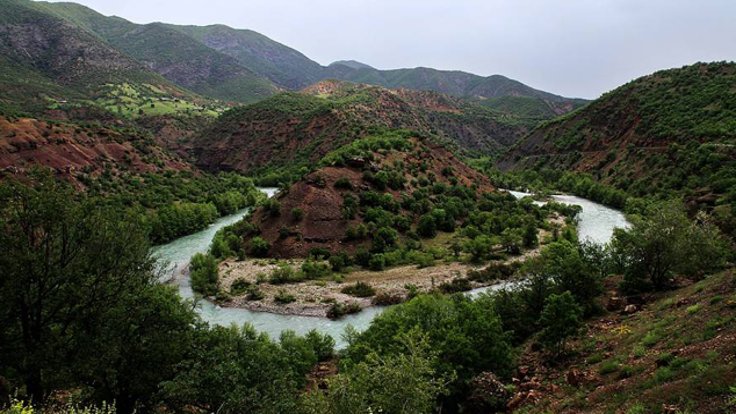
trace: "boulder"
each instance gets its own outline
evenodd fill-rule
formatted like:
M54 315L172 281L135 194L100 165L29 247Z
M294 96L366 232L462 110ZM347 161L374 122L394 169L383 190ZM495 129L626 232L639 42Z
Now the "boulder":
M638 306L633 304L629 304L624 308L623 313L628 315L633 314L639 311L639 307Z

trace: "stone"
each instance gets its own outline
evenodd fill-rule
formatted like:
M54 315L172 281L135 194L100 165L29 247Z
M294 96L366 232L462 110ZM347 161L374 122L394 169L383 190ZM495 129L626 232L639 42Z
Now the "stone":
M637 312L640 309L636 306L638 305L630 304L625 307L623 311L624 314L629 314L629 315Z

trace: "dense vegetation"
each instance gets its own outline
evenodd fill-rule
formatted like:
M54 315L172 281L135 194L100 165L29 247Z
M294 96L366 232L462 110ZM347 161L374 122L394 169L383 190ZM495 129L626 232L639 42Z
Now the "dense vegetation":
M17 183L4 183L0 190L0 244L2 248L0 284L0 374L3 378L3 399L14 391L38 404L44 403L53 390L73 390L76 401L87 403L114 401L119 412L147 411L163 403L173 408L185 406L218 408L222 412L282 412L285 407L294 407L298 389L304 386L305 375L315 362L331 356L332 340L315 333L300 338L286 332L277 342L246 327L242 329L208 328L197 319L190 304L183 303L173 288L159 284L145 232L133 216L117 209L100 207L96 200L74 193L69 187L42 176L31 187Z
M375 270L407 263L429 266L437 259L479 262L519 254L522 250L536 247L539 243L537 231L542 228L554 233L562 230L546 220L554 212L561 213L572 223L577 210L554 203L539 207L530 202L519 203L510 194L493 191L487 181L471 182L480 175L454 159L445 159L431 140L418 138L414 132L396 131L357 140L326 155L320 162L316 170L288 189L280 200L269 200L243 225L233 230L232 234L243 239L244 255L259 257L276 255L296 240L312 237L298 232L315 214L320 217L321 227L334 226L336 244L330 245L315 243L314 248L323 259L330 259L333 269L338 271L353 265ZM281 203L301 203L302 187L307 191L318 191L331 199L338 197L342 199L338 217L333 222L326 220L322 212L301 211L309 205L295 204L290 215L281 207ZM316 256L304 248L304 256ZM362 167L351 167L358 159Z

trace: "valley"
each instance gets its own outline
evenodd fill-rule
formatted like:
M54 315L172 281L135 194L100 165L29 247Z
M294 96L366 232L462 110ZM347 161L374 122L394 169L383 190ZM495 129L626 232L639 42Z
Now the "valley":
M685 61L686 66L659 70L631 80L590 101L536 89L509 77L427 67L381 69L348 57L325 65L256 31L211 22L200 26L187 19L160 20L108 16L80 3L0 0L0 311L0 414L264 413L327 414L366 413L577 413L656 414L724 413L736 410L736 278L736 63ZM401 17L401 28L384 27L363 39L379 42L386 57L423 52L422 44L442 59L458 50L481 59L505 53L498 66L540 81L579 61L582 51L550 60L546 46L535 45L534 53L475 47L494 36L467 23L478 38L459 45L456 30L433 43L434 30L415 32L416 51L380 40L393 29L403 38L415 19L430 19L429 15L393 16L394 7L379 19ZM323 27L304 9L304 20L284 22L307 39L345 25L345 16ZM469 8L460 1L442 13L449 24ZM524 34L544 33L554 18L524 27ZM596 37L574 35L568 21L555 29L589 43ZM582 63L564 76L591 80ZM508 32L503 47L516 45L527 36ZM322 40L316 56L340 45ZM518 68L534 60L536 75ZM621 66L610 65L616 76L630 76ZM603 48L593 41L590 59ZM284 19L299 8L278 11ZM354 57L368 56L356 44Z

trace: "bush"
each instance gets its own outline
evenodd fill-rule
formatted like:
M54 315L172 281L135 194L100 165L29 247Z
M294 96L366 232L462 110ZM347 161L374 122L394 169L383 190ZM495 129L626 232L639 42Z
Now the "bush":
M558 295L553 294L548 297L541 315L539 324L542 329L539 335L539 341L545 348L559 354L564 351L567 338L577 334L583 325L583 310L576 302L572 294L568 291Z
M277 294L274 297L274 301L279 304L286 304L294 302L296 299L293 295L288 293L284 290L279 290Z
M327 312L326 316L331 319L338 319L345 315L357 313L361 311L361 308L359 304L354 302L352 302L345 304L341 303L337 303L333 304Z
M314 279L322 277L327 276L331 273L331 268L329 264L323 262L319 262L311 260L308 260L303 263L301 268L302 272L307 279Z
M279 201L274 198L268 198L263 204L263 206L265 210L270 216L275 217L279 216L280 214L280 210L281 206Z
M371 302L373 305L380 306L387 306L399 304L406 300L405 296L398 294L394 294L386 292L377 293L373 298Z
M380 271L384 269L386 265L386 263L384 255L379 253L380 254L375 254L371 256L368 265L369 269L375 271Z
M192 289L196 292L206 296L214 296L218 291L218 263L214 256L207 254L197 253L192 258L190 264L190 276Z
M293 220L299 222L297 221L301 221L304 215L303 209L296 207L291 210L291 215Z
M265 294L261 291L259 287L255 285L251 285L247 288L247 292L246 299L250 301L257 301L262 300L265 296Z
M251 239L250 243L250 254L256 257L262 258L267 256L271 246L267 241L259 236L256 236Z
M367 297L374 296L376 292L374 288L368 284L359 281L353 285L348 286L344 287L341 291L342 293L357 297Z
M269 282L273 284L298 283L304 280L303 275L299 273L291 266L285 263L280 263L271 273L269 278Z
M352 190L353 186L349 179L346 177L340 177L335 181L334 186L337 189L341 189Z
M439 285L439 290L447 294L455 293L459 292L468 291L472 289L470 281L466 278L456 278L449 282L445 282Z
M238 278L233 281L230 287L230 293L233 295L238 296L246 292L251 285L251 283L243 278Z
M425 214L420 217L417 227L417 234L424 238L434 238L437 233L437 226L434 217L430 214Z

